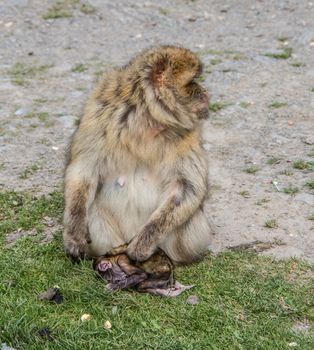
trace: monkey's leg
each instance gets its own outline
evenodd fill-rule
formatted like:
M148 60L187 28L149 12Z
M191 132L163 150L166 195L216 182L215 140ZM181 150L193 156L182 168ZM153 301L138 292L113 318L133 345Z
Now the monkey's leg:
M88 257L94 257L104 255L114 248L118 247L126 243L123 239L118 224L112 215L104 208L100 205L100 201L96 200L92 206L89 212L88 219L88 226L91 242L88 246Z
M191 139L191 145L196 149L183 159L177 164L176 175L176 179L168 186L166 194L166 200L161 201L159 205L138 233L129 244L127 251L128 256L133 260L138 261L145 261L155 252L157 248L171 233L176 231L190 220L200 208L207 191L207 165L198 144L192 144L199 141Z
M208 251L212 238L212 233L210 227L203 211L200 208L188 221L166 237L164 241L160 245L160 246L175 264L182 264L191 263L200 259Z

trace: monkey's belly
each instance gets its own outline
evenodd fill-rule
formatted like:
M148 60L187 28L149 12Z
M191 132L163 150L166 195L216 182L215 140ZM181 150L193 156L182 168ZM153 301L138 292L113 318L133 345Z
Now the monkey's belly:
M125 241L127 242L139 232L141 226L145 224L152 213L158 206L159 197L158 193L160 192L157 180L150 174L143 170L139 170L135 173L130 175L122 175L115 177L110 181L104 185L100 193L100 203L106 212L110 213L115 220Z

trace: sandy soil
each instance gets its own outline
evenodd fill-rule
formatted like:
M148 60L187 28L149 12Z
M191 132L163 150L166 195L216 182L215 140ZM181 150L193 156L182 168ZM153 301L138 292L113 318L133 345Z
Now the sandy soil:
M211 93L213 103L218 102L225 107L212 114L204 129L204 146L209 152L211 195L206 205L208 217L216 231L212 249L216 252L227 247L247 244L259 251L281 257L296 256L314 261L314 221L309 219L314 213L314 191L305 184L314 178L314 1L220 1L216 0L138 1L125 0L119 1L91 0L87 3L94 7L82 7L83 1L64 0L61 8L70 17L44 20L55 2L34 0L8 0L0 2L0 189L4 191L10 189L30 191L38 195L61 189L65 148L86 100L100 72L111 66L124 64L137 52L144 48L161 43L174 43L188 47L199 53L206 66L204 83ZM303 160L306 169L294 169L294 161ZM284 189L292 187L299 190L293 195L284 193Z

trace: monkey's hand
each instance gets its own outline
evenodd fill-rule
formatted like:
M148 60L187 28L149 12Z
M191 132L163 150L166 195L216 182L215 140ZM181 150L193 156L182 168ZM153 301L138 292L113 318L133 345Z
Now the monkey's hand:
M127 250L127 254L131 260L139 262L146 261L157 249L157 242L158 241L154 240L154 235L149 232L151 230L147 230L147 228L144 228L144 230L134 237L129 244Z
M64 246L66 254L72 261L73 262L78 262L86 258L87 258L87 247L89 242L84 238L83 238L76 236L74 237L66 237L66 239L64 239Z

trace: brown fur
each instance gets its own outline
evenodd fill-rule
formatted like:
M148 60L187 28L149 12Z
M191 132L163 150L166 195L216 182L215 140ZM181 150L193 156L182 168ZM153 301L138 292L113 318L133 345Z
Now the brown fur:
M208 115L208 92L193 80L201 74L202 64L195 54L186 49L173 46L163 46L148 50L136 57L125 67L109 72L102 78L88 102L83 116L72 141L70 154L65 177L65 193L66 199L64 240L66 252L73 257L102 255L114 247L130 241L127 253L133 260L142 261L148 259L160 246L173 261L188 262L197 259L206 249L210 241L210 231L203 213L200 208L207 192L207 164L202 146L201 133L202 119Z

